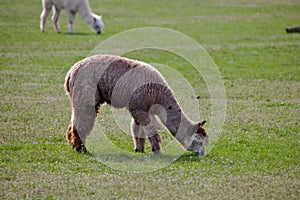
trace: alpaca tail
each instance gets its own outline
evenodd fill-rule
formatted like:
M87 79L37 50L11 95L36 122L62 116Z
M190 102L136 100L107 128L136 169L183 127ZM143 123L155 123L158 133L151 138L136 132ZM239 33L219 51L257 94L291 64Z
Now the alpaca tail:
M70 83L71 75L70 71L69 71L66 76L65 79L64 88L66 92L67 95L71 95Z
M64 87L67 94L70 95L70 80L71 78L69 73L68 73L65 79L65 82Z
M67 95L72 96L72 93L75 82L75 80L79 71L80 67L82 66L81 63L82 62L80 62L76 63L74 66L73 65L70 69L67 74L65 78L64 88L66 92Z

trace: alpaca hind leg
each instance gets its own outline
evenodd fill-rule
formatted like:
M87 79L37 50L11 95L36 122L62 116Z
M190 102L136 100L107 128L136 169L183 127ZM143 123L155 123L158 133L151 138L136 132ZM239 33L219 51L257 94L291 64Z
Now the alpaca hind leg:
M40 31L43 32L44 32L45 28L45 26L46 20L51 10L52 4L46 0L42 1L43 8L42 12L40 16Z
M59 18L60 14L60 10L58 9L54 6L53 11L52 22L53 20L53 25L57 33L61 33L58 23Z
M94 123L96 116L96 114L94 106L80 106L80 109L73 109L72 115L72 119L67 132L66 136L68 141L72 146L75 149L80 152L86 152L85 141L88 135L89 135L93 128Z
M70 122L68 128L66 132L66 138L69 144L72 144L72 122Z
M77 150L76 151L85 153L87 152L86 148L80 138L78 134L76 129L74 127L73 129L72 123L70 123L66 133L66 138L69 144L72 145L73 148Z
M146 136L143 130L140 126L136 124L135 120L133 118L132 123L132 129L134 145L135 152L140 152L144 153L145 147L145 140Z

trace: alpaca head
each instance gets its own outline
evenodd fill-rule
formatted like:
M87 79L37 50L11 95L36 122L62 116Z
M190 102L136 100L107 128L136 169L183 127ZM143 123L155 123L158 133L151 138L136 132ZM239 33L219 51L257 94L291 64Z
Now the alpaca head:
M92 22L91 26L97 34L101 34L102 29L104 26L104 24L102 20L102 16L99 16L95 14L92 14L93 18L93 22Z
M205 152L205 145L209 144L208 143L208 136L204 128L203 127L206 122L207 121L202 121L202 122L195 125L191 128L191 141L190 145L187 150L197 154L201 156L203 156Z

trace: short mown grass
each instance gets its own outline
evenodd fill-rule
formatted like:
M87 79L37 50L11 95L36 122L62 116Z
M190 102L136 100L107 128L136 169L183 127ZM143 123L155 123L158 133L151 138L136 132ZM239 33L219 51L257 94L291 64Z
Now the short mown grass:
M93 11L102 15L106 25L102 35L95 35L80 18L76 16L74 35L67 35L67 22L65 12L61 15L60 24L63 34L55 34L49 18L44 35L39 32L39 17L41 10L40 2L29 0L1 1L0 44L1 52L0 67L0 175L0 199L204 199L299 199L300 181L300 54L300 34L286 34L284 29L289 26L299 26L300 4L297 0L209 1L189 0L185 1L153 0L114 0L90 1ZM150 26L172 28L193 38L205 48L216 63L222 76L226 90L227 102L226 119L221 136L212 150L207 156L200 158L187 152L166 167L151 172L135 173L113 169L101 162L93 155L76 153L65 141L64 134L70 119L71 111L68 99L63 89L64 77L71 66L77 61L85 57L97 44L115 34L133 28ZM210 119L210 102L206 84L201 77L196 76L193 70L186 61L167 52L152 50L142 50L128 53L127 57L171 66L188 79L198 95L205 98L200 98L201 112L199 116L206 119ZM106 122L107 134L114 144L127 151L133 152L133 145L130 136L119 132L114 123ZM165 142L171 138L164 132ZM105 115L101 115L100 120L105 122ZM109 109L104 105L103 110Z

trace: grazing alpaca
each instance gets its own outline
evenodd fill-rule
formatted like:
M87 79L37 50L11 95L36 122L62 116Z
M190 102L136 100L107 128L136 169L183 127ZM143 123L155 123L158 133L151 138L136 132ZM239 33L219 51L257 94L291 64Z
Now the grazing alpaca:
M58 22L61 10L65 8L67 13L68 19L68 25L69 33L71 33L72 34L74 30L73 25L74 20L75 16L76 13L79 12L84 21L98 34L100 34L104 24L102 21L102 16L99 16L93 13L92 13L88 0L42 0L43 10L40 17L40 28L41 32L44 32L45 23L51 9L53 6L53 14L52 18L54 27L58 34L59 33L61 32L59 26L58 27Z
M158 132L162 127L157 121L154 115L158 116L169 131L179 142L185 149L203 155L204 153L204 145L207 144L208 137L203 127L205 121L198 123L192 122L183 112L171 89L158 71L149 64L116 56L108 55L97 55L87 58L76 63L69 71L65 79L65 89L69 97L72 108L72 114L71 121L66 134L67 141L78 151L86 152L85 143L86 138L92 129L100 104L107 103L117 108L122 108L126 107L132 115L132 128L134 144L136 152L144 152L145 138L148 137L153 152L156 153L160 152L161 146L161 139Z

